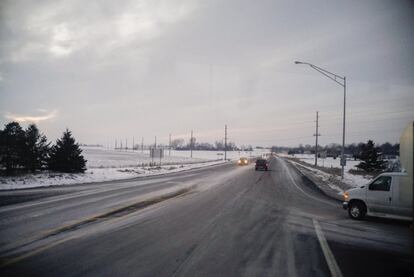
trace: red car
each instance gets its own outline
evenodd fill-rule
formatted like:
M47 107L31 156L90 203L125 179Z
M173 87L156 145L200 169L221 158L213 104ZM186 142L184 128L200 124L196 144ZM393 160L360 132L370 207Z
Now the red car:
M256 172L258 170L263 170L268 171L268 164L267 160L263 159L257 159L256 161L255 168Z

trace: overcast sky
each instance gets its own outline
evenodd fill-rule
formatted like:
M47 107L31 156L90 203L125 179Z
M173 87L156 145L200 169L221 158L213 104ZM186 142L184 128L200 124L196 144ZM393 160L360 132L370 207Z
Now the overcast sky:
M224 137L224 124L228 125L230 139L238 144L267 145L281 145L314 144L315 112L320 111L320 144L341 143L343 88L307 66L294 64L295 60L310 62L347 78L347 143L372 139L377 142L398 142L401 131L414 117L414 1L327 1L224 1L171 0L159 1L86 1L82 0L60 1L1 1L0 5L0 125L16 119L24 126L35 121L50 140L55 140L67 126L81 143L98 143L106 145L120 139L153 141L155 135L162 142L167 143L169 134L187 139L192 128L198 141L214 142Z

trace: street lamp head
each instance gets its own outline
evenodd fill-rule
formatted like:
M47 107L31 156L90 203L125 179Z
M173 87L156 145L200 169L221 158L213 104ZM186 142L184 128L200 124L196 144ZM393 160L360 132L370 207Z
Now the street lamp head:
M303 64L303 62L297 61L293 62L296 64Z

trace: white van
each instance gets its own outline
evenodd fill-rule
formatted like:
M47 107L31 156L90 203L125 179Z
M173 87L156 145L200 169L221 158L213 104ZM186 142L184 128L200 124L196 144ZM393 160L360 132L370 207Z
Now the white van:
M344 194L343 208L348 210L349 216L353 219L361 219L366 215L400 219L409 220L413 220L413 191L412 176L410 176L405 173L399 173L391 172L389 173L384 173L379 175L368 184L360 187L348 190Z

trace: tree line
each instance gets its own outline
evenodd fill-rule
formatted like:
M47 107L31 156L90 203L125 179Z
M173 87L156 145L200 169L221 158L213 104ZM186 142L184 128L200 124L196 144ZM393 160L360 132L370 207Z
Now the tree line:
M345 146L345 154L361 161L356 167L361 170L368 172L394 171L398 171L400 166L398 161L389 160L388 158L394 157L399 155L399 144L394 144L386 143L376 146L372 140L368 140L367 143L352 144ZM282 147L272 147L272 151L277 152L288 152L288 154L294 154L315 153L315 148L309 145L301 146L297 147L288 148ZM336 158L340 155L342 147L338 144L331 144L329 145L319 147L318 152L319 154L324 151L326 152L328 157Z
M76 142L68 128L64 131L62 137L53 145L49 142L44 134L40 132L35 124L31 124L24 130L18 122L10 122L5 125L3 130L0 130L0 170L7 175L11 175L19 171L34 172L44 170L72 173L83 172L86 170L86 161L82 155L82 150Z
M315 146L310 144L304 145L300 144L299 146L295 147L283 147L273 146L272 149L273 152L287 152L290 154L301 154L308 153L315 154ZM382 144L375 146L378 150L382 156L386 157L391 156L399 156L399 143L393 144L387 142ZM345 146L345 155L351 156L355 159L359 159L366 146L368 143L359 142L361 143L357 143L349 144ZM318 150L319 154L322 152L326 152L327 156L336 158L341 155L342 145L333 143L323 146L318 146Z
M226 147L227 152L228 151L237 151L241 150L248 151L252 151L253 147L249 145L247 146L242 146L238 147L234 142L229 141L226 146L225 148L224 142L220 141L216 141L214 144L205 142L197 142L195 137L191 142L191 139L186 143L184 139L180 138L178 138L171 141L171 147L176 150L188 150L192 149L195 150L218 151L224 151Z

